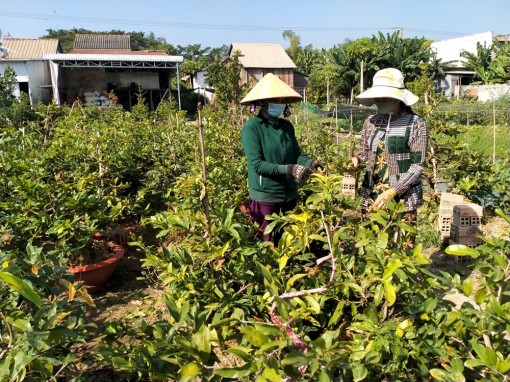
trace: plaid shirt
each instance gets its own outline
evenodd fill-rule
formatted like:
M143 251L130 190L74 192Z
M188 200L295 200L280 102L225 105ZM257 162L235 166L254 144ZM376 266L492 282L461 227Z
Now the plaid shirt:
M402 110L397 115L379 114L371 115L366 119L363 127L358 156L361 162L368 162L365 179L359 193L363 196L362 206L366 208L373 203L370 194L372 190L374 169L377 156L377 148L381 135L384 135L389 185L397 191L397 199L403 199L407 210L415 210L422 204L422 174L427 150L428 136L426 122L420 117Z

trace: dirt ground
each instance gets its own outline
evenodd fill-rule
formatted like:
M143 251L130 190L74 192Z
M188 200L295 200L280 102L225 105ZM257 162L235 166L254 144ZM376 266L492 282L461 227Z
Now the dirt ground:
M82 362L76 365L81 375L85 377L87 382L118 382L129 381L126 376L109 368L100 368L95 360L93 355L99 344L95 341L95 337L104 330L105 323L124 318L131 317L135 320L144 318L150 320L150 316L155 310L164 308L159 301L163 289L158 287L156 283L147 281L143 274L139 256L128 249L124 258L104 288L92 296L97 307L89 309L87 316L88 323L97 324L97 329L91 330L90 335L85 344L76 345L73 351L82 353ZM441 270L450 273L457 273L463 278L473 278L475 285L481 276L472 268L473 260L469 258L458 258L445 254L444 249L438 248L427 248L424 252L431 259L432 263L430 267L431 271L437 272ZM510 231L510 225L500 218L491 218L483 227L484 236L499 236L504 232ZM470 300L466 297L454 291L444 297L452 301L459 307L464 302Z

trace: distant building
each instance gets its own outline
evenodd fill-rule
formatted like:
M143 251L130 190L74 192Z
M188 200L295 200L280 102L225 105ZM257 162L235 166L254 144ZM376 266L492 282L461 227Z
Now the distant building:
M54 67L54 97L59 104L66 103L70 104L79 99L86 103L94 102L100 104L100 97L113 92L117 101L122 104L124 108L130 110L140 88L143 92L152 110L163 100L171 96L170 79L173 74L179 78L179 64L184 61L182 56L169 56L166 52L152 51L132 51L130 45L130 35L76 34L74 47L69 54L47 54L43 57L51 62L50 66ZM178 104L180 108L180 89L178 80L177 91Z
M469 52L477 55L477 44L488 47L492 46L494 37L492 32L485 32L451 39L434 42L431 44L431 48L442 62L446 64L445 76L440 83L441 91L447 96L458 96L462 94L461 86L470 85L473 80L475 72L465 67L466 59L461 56L461 52Z
M52 73L48 61L44 59L44 54L55 54L62 51L58 39L36 39L14 38L5 38L2 43L0 58L0 73L3 75L8 65L14 70L16 77L16 81L14 93L18 98L21 92L28 94L31 105L34 105L40 102L46 104L50 103L55 90L53 86Z
M146 51L131 51L130 46L130 35L122 35L76 34L74 49L68 54L63 54L58 39L39 39L5 38L0 49L0 73L4 73L7 66L11 66L15 73L17 82L14 95L19 96L20 92L28 93L32 106L39 102L48 104L54 99L58 105L71 104L78 99L87 104L93 103L99 105L109 102L109 94L113 91L115 100L129 110L141 88L152 110L160 101L171 97L174 90L170 88L170 80L172 75L179 77L179 64L184 61L182 56L169 56L166 52ZM180 108L180 89L178 83L176 91L177 100Z
M229 50L229 57L232 57L237 51L239 61L242 67L240 78L240 85L249 84L253 85L262 79L268 73L272 73L277 76L288 85L293 88L295 87L294 74L296 67L294 63L280 44L258 43L232 43Z

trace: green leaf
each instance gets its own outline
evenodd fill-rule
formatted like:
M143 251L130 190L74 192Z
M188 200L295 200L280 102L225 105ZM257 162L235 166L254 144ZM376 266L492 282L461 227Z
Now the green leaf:
M192 382L195 378L201 374L201 370L200 366L196 363L190 363L181 368L179 372L179 377L178 381L181 382Z
M388 243L389 236L387 232L383 232L383 233L378 234L378 240L376 246L379 248L383 248L383 249L387 247Z
M510 223L510 216L506 216L501 209L499 209L499 208L495 210L496 214L500 217L504 219L507 223Z
M374 296L374 303L377 307L382 301L382 297L383 299L384 293L383 284L378 284L375 289Z
M225 349L225 352L233 354L239 357L246 362L250 363L253 362L253 357L247 352L251 349L245 349L237 347L230 347L232 348Z
M312 234L308 236L308 237L310 241L314 240L326 243L328 242L327 238L321 235L316 234Z
M496 298L492 297L489 302L489 306L492 311L503 319L504 318L506 313Z
M401 322L400 322L396 330L396 335L399 337L403 337L406 332L410 330L413 326L413 322L407 319Z
M437 380L440 381L450 381L449 374L445 370L439 369L430 369L429 371L432 377Z
M465 366L472 369L479 367L485 367L486 365L482 360L477 358L472 358L474 359L469 359L465 361Z
M322 195L315 193L313 193L307 198L306 203L307 204L314 202L320 202L324 200L324 198Z
M465 296L470 296L473 291L473 280L472 278L468 278L467 280L462 283L462 288L461 286L462 292Z
M379 213L375 212L374 212L370 214L370 218L373 220L374 220L380 224L380 225L384 227L387 226L388 221L383 218Z
M409 224L403 221L399 221L395 223L397 226L407 232L411 233L415 233L417 232L415 228Z
M286 288L287 290L291 288L295 282L296 281L302 278L307 276L307 274L296 274L290 278L287 282L286 284Z
M314 313L318 314L321 312L321 308L319 303L315 297L311 295L307 295L306 294L305 299L308 303L308 308L314 312Z
M460 375L463 373L464 369L463 362L459 359L455 359L452 359L450 365L454 373Z
M479 305L486 301L486 300L488 296L487 289L485 288L479 288L475 293L474 298L475 302Z
M31 325L29 320L25 319L12 319L12 318L8 316L7 319L7 321L17 328L23 331L31 331L32 329Z
M201 359L204 363L208 361L211 351L210 331L208 327L204 325L202 325L197 332L193 334L192 338L195 345L201 354L200 355Z
M282 365L293 365L297 367L298 367L305 364L310 360L302 353L294 352L285 357L281 362Z
M269 367L265 367L262 372L261 376L267 381L272 382L281 382L282 378L282 376L278 371L277 369Z
M353 377L354 381L361 381L367 377L368 372L366 368L362 365L357 365L352 369Z
M447 247L445 250L446 253L451 255L462 256L469 256L473 258L477 258L479 255L479 251L470 247L469 247L465 245L455 244Z
M226 368L220 369L215 371L215 374L225 378L241 378L249 376L249 375L257 369L256 365L255 365L251 363L247 363L242 366L233 368Z
M386 301L388 306L392 306L395 303L396 299L396 291L395 286L390 282L385 280L384 285L385 295Z
M289 259L289 256L287 255L282 255L278 260L279 270L282 271L286 266Z
M424 306L424 311L428 313L429 313L434 310L437 305L438 300L436 299L438 298L429 298L425 301Z
M112 366L118 369L126 371L130 371L135 370L135 366L129 361L125 360L124 358L118 357L113 357L111 358Z
M382 278L384 281L388 281L396 270L402 267L402 263L399 259L395 259L390 261L386 267Z
M262 346L270 340L269 337L263 334L255 328L246 326L245 327L241 327L239 330L245 335L247 341L251 344L256 347L260 347Z
M470 342L478 356L485 364L487 366L491 368L495 368L497 364L497 356L494 350L490 348L486 348L486 347L478 343L477 343L475 339L474 339L470 341Z
M323 370L321 370L320 374L319 372L318 382L331 382L331 380L328 374Z
M258 262L256 262L257 265L261 273L266 281L271 284L273 282L273 278L271 274L266 268L264 265Z
M38 294L28 283L21 279L16 276L12 275L11 273L7 272L0 271L0 279L4 280L10 287L13 290L19 293L38 307L42 307L42 299Z
M343 313L343 309L345 305L345 303L344 301L340 301L337 305L335 309L335 311L331 317L328 323L328 327L331 327L337 324L340 318L342 317Z

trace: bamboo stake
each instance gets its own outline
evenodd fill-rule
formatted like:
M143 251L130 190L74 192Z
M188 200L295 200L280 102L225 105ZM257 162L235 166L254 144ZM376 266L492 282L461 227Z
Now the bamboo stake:
M205 150L203 134L202 117L202 104L200 101L197 106L198 116L199 138L200 147L201 151L202 163L202 176L204 184L205 190L205 194L203 199L203 203L205 212L206 226L206 230L205 237L210 237L210 212L208 196L206 177L206 165Z

